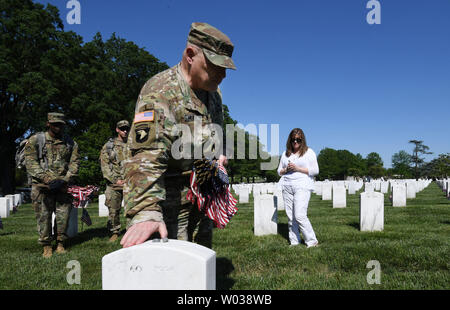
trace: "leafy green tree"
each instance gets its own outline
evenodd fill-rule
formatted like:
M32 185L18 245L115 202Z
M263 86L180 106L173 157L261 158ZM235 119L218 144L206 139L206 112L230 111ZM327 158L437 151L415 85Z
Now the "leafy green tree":
M450 153L445 153L447 154L439 154L439 156L423 166L421 173L422 176L425 176L437 178L448 178L450 175Z
M412 160L411 155L409 155L406 151L402 150L397 153L395 153L392 157L392 170L393 174L398 175L402 178L410 178L412 177L411 166Z
M79 144L94 143L90 136L100 132L91 130L91 125L102 122L108 132L113 132L116 122L121 119L131 120L139 91L148 78L169 67L143 49L113 34L105 43L98 33L91 42L83 44L83 39L73 32L65 32L57 8L51 5L44 6L29 0L0 0L0 108L0 164L1 185L4 193L11 193L14 188L14 155L16 147L20 140L44 129L48 112L64 112L68 121L67 131ZM86 171L99 171L98 161L96 159ZM81 157L86 158L90 156L88 146L81 148ZM99 145L107 142L100 140ZM85 173L85 182L89 179ZM96 182L95 176L90 182Z
M60 110L61 105L69 101L70 89L73 89L72 74L75 70L82 40L79 36L72 32L64 32L57 8L51 5L44 6L29 0L0 0L0 138L0 166L1 184L4 194L13 192L15 167L14 160L15 149L20 139L44 128L47 112Z
M416 180L417 180L419 176L419 172L418 170L420 166L424 163L424 158L419 155L432 154L432 152L429 152L429 147L425 145L424 145L422 140L410 140L409 143L414 144L413 154L412 155L411 159L414 164L414 172Z

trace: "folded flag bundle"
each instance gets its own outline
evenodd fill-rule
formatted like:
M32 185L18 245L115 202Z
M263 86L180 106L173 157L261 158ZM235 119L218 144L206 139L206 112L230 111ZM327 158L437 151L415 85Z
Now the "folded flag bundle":
M81 219L81 221L85 223L89 226L93 224L86 208L87 202L91 199L94 194L98 192L99 188L95 186L89 185L85 187L75 186L69 186L68 191L74 198L72 204L74 208L83 208Z
M229 189L229 181L226 168L215 161L211 161L207 159L195 160L194 165L190 178L190 187L186 197L190 201L198 206L199 210L204 212L215 224L219 228L224 228L237 211L236 205L237 201L232 195Z

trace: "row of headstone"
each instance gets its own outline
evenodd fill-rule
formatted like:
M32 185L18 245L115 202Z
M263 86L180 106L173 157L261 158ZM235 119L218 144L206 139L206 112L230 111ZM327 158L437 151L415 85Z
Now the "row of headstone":
M14 209L19 207L22 203L22 196L19 194L13 194L11 195L7 195L4 197L0 197L0 215L2 218L6 218L10 216Z
M446 197L450 199L450 179L440 179L436 181L438 182L437 183L440 188L441 188L444 193Z
M132 247L118 250L103 257L102 262L102 289L151 290L190 290L215 289L216 263L216 252L199 245L189 242L177 240L169 240L165 242L154 240ZM382 231L384 227L384 194L376 191L377 187L369 185L360 196L360 231ZM277 203L278 197L275 190L273 195L259 192L254 197L254 235L259 236L277 234ZM333 205L337 207L345 205L346 193L350 186L338 183L333 185L329 182L331 186ZM398 191L404 191L404 199L406 200L407 182L393 182L392 188L395 198ZM238 190L240 195L249 197L250 188L246 190ZM380 192L383 184L380 184Z

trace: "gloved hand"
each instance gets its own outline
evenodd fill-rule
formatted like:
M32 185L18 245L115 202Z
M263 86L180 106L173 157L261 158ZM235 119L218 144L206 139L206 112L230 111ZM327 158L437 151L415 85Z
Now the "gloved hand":
M50 191L51 191L55 192L63 190L66 187L67 183L67 182L61 179L56 179L49 182L49 184Z

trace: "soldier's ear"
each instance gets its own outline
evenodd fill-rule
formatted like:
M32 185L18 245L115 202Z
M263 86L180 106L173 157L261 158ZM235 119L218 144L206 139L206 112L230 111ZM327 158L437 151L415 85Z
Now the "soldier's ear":
M191 65L193 63L193 59L197 52L193 47L187 45L185 53L186 61Z

